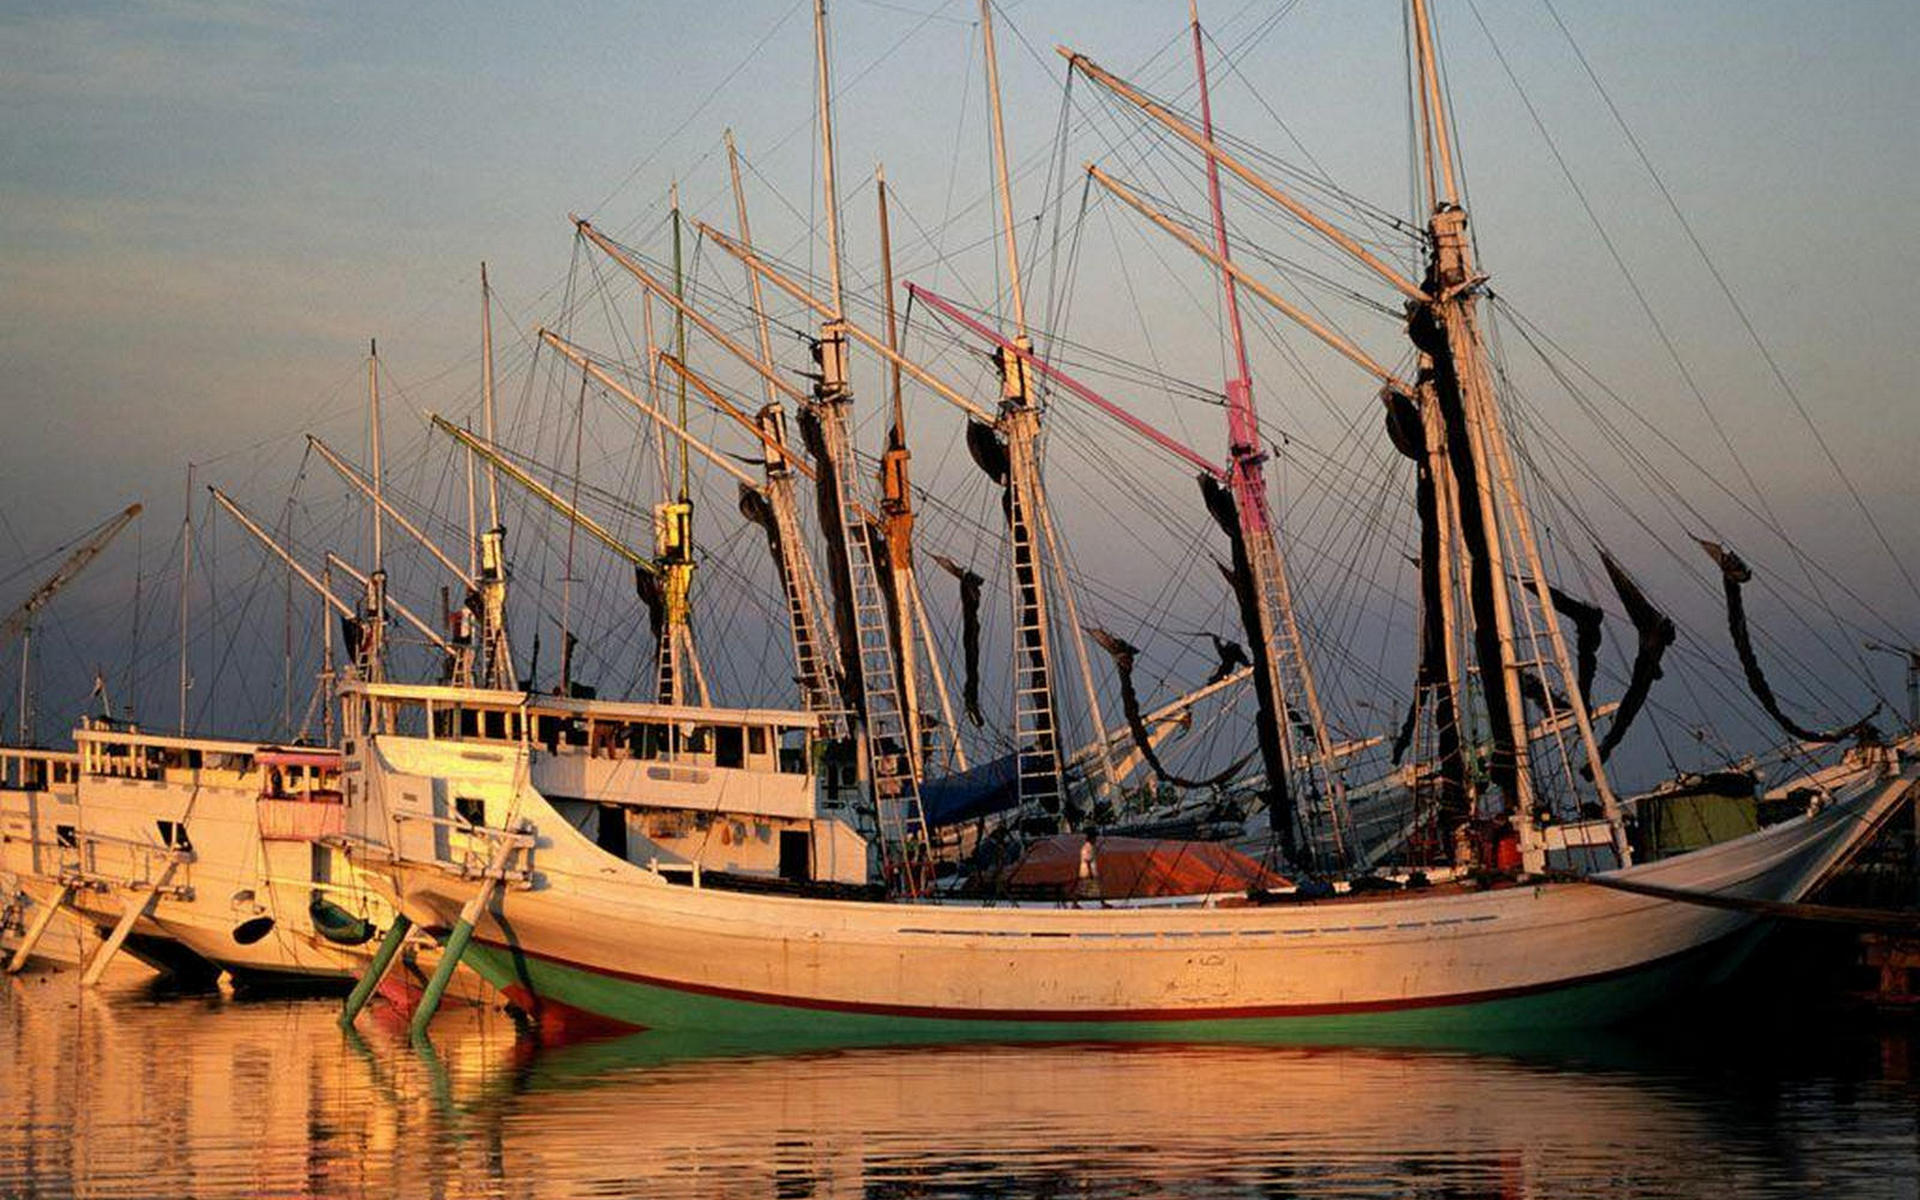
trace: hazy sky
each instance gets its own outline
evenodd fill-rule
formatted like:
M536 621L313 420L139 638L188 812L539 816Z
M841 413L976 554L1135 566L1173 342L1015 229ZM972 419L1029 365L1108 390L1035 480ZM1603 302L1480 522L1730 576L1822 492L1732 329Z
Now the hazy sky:
M753 165L769 228L790 257L815 210L807 3L364 5L185 0L120 5L25 0L0 12L0 561L41 553L133 499L149 503L140 552L150 561L173 538L189 459L270 510L308 427L357 447L366 338L377 335L398 390L395 440L417 436L419 408L468 409L475 388L474 267L490 261L503 307L526 329L547 318L572 256L571 211L616 230L655 230L668 183L681 178L688 209L731 225L719 135L732 125ZM1905 0L1696 0L1680 5L1639 0L1437 0L1482 249L1497 287L1685 437L1706 437L1701 419L1492 51L1492 35L1784 523L1917 637L1916 601L1860 522L1552 22L1557 10L1906 562L1920 570L1920 409L1908 395L1920 242L1911 219L1920 188L1912 131L1920 126L1920 7ZM1209 0L1202 13L1239 74L1219 83L1219 122L1297 162L1299 151L1390 211L1407 210L1407 145L1398 5L1389 0L1303 0L1291 5ZM974 5L966 0L841 0L833 6L842 167L854 192L881 158L906 209L928 224L954 212L968 240L991 233L984 208L961 212L987 184ZM1157 91L1179 92L1185 0L1008 4L999 36L1016 157L1045 156L1060 116L1062 71L1050 47L1064 40L1123 73L1149 66ZM1078 299L1074 336L1121 341L1139 327L1131 305ZM850 230L862 278L872 277L868 221ZM1339 392L1364 412L1369 390L1348 377ZM1028 173L1024 209L1040 208L1039 174ZM126 586L125 570L103 569L94 587ZM76 612L111 604L77 587ZM1701 457L1726 470L1724 450L1702 442Z

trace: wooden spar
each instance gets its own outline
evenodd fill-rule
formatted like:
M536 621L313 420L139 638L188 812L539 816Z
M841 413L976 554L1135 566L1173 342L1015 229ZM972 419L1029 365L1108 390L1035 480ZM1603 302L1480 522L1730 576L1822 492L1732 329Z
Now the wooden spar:
M429 624L399 601L386 594L386 603L404 620L442 651L451 654L458 653L456 649ZM350 577L370 589L374 576L361 572L336 554L328 550L325 556L330 565L337 566Z
M698 329L760 375L767 384L788 398L801 403L808 401L807 393L785 380L769 360L764 360L740 344L672 292L671 288L664 284L585 220L575 217L575 224L580 233L638 280L651 295L660 297ZM692 225L705 236L714 236L714 232L696 219Z
M1232 279L1351 362L1395 391L1411 395L1412 387L1353 343L1327 327L1304 310L1287 301L1231 260L1223 257L1192 234L1149 205L1142 197L1090 162L1085 169L1095 181L1218 269L1227 272Z
M429 537L395 508L377 491L372 482L338 455L318 436L309 434L306 439L320 455L343 478L369 497L404 531L421 545L451 573L469 588L475 586L475 577L460 566Z
M1113 402L1061 369L1036 356L1030 347L1024 348L925 287L908 283L909 294L926 303L979 337L1020 358L1036 373L1090 404L1151 444L1209 475L1221 479L1226 478L1227 468L1221 466Z
M501 454L497 448L434 413L429 415L432 424L485 459L494 463L510 478L565 517L617 555L648 574L656 574L658 569L651 559L630 547L592 519Z
M748 213L739 165L739 156L730 127L724 135L728 158L732 190L735 202L738 235L742 244L752 245ZM758 274L748 268L745 272L748 280L759 345L760 357L766 363L774 362L771 341L770 324L765 311L762 282ZM762 381L766 402L773 405L779 398L772 382L763 376Z
M702 376L672 355L662 351L656 351L655 361L669 368L691 385L697 393L718 411L745 429L768 450L790 455L785 445L768 434L753 417L742 410ZM792 467L810 480L816 477L814 469L803 460L791 458Z
M1239 162L1234 156L1122 80L1110 74L1087 57L1060 45L1055 50L1086 76L1128 102L1260 192L1374 272L1409 299L1424 301L1431 299L1424 291L1334 226Z
M672 242L674 295L681 303L676 306L674 325L675 356L684 362L686 356L685 287L683 266L681 229L682 219L678 198L677 182L671 188ZM682 441L679 458L680 479L678 493L679 503L689 503L690 472L687 444ZM687 387L683 377L677 388L679 427L684 430L687 424Z
M842 262L838 229L838 205L835 178L835 158L831 115L830 72L826 26L826 0L815 0L814 21L818 119L821 144L825 220L827 229L831 311L826 316L830 320L843 318Z
M659 423L664 432L670 433L686 448L690 448L744 485L757 491L763 490L761 485L729 458L696 437L686 428L627 388L575 346L547 329L540 329L538 336L559 353L587 373L604 387ZM661 352L662 360L673 362L672 357Z
M1409 0L1415 29L1421 92L1419 99L1425 127L1424 145L1428 161L1427 170L1431 202L1436 209L1443 202L1443 196L1432 191L1436 174L1434 156L1438 158L1437 178L1444 197L1444 203L1450 207L1458 207L1458 191L1441 91L1439 86L1430 21L1424 0Z
M371 340L368 364L369 412L373 491L373 564L376 573L384 571L383 538L383 515L385 507L382 496L383 482L382 447L378 374L377 342Z
M1903 910L1872 909L1801 902L1792 902L1726 895L1697 889L1668 887L1635 880L1595 874L1583 877L1583 882L1604 888L1641 896L1780 919L1832 924L1910 934L1920 931L1920 913Z
M214 499L248 531L279 558L318 594L325 603L347 618L356 616L356 610L336 596L327 585L303 566L264 529L255 522L229 497L217 487L209 485L209 491Z
M1016 338L1025 338L1029 334L1024 304L1023 283L1011 210L1010 181L1007 160L995 45L991 17L991 0L981 0L979 5L987 80L996 176L996 186L1003 244L1010 289Z
M991 425L995 420L995 416L946 384L904 355L889 351L885 341L852 322L839 318L846 334L891 362L898 363L907 374L945 400L977 420ZM741 245L716 229L697 219L692 222L698 232L799 302L811 308L825 320L835 319L831 308L760 258L757 253Z
M483 352L482 361L483 436L490 443L496 443L493 343L491 329L491 295L486 264L483 260L480 270L482 300L481 315ZM490 529L497 529L500 525L497 478L497 469L489 462L487 473L488 516Z

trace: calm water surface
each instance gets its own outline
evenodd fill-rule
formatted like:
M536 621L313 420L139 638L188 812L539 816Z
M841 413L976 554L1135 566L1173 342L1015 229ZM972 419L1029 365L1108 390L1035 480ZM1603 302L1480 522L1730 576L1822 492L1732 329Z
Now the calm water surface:
M1436 1051L1281 1048L968 1047L785 1054L689 1045L650 1035L539 1052L518 1041L504 1016L472 1008L443 1013L424 1052L373 1020L355 1037L335 1028L338 999L166 995L132 979L86 994L69 972L10 979L0 991L0 1196L768 1197L1041 1195L1045 1196L1920 1196L1920 1089L1909 1076L1916 1055L1904 1036L1834 1029L1829 1021L1734 1036L1710 1022L1678 1033Z

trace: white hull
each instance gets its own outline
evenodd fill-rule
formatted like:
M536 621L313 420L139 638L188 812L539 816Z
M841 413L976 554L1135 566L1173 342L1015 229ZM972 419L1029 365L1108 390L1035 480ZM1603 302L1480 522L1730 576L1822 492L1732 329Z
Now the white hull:
M524 1004L544 1002L630 1025L772 1021L803 1012L809 1021L867 1020L1099 1029L1193 1026L1412 1013L1435 1014L1621 981L1725 945L1757 920L1748 913L1634 895L1575 881L1264 906L1063 907L834 901L685 886L603 853L572 830L528 784L524 753L478 763L447 743L384 736L370 741L365 832L396 847L403 908L422 925L449 928L481 882L446 870L452 860L480 858L478 846L432 845L434 825L407 817L409 800L451 793L485 800L489 826L528 822L537 838L530 884L505 888L476 924L482 971ZM1799 899L1904 797L1914 773L1862 782L1819 811L1689 855L1617 872L1625 880L1776 902ZM1614 1017L1580 1004L1527 1006L1523 1024L1582 1024Z

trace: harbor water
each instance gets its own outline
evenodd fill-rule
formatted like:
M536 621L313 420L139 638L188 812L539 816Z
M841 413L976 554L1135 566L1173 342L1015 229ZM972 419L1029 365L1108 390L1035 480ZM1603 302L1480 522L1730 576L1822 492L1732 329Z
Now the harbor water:
M1750 1024L1696 1016L1658 1028L1547 1041L1433 1048L981 1046L784 1053L747 1044L703 1045L651 1034L542 1050L519 1038L507 1016L487 1006L449 1007L434 1024L430 1046L409 1042L394 1015L374 1008L354 1034L338 1029L339 998L171 993L130 970L86 991L73 972L33 971L0 987L0 1197L395 1197L1256 1196L1455 1197L1920 1195L1920 1096L1914 1047L1903 1032L1825 1018Z

